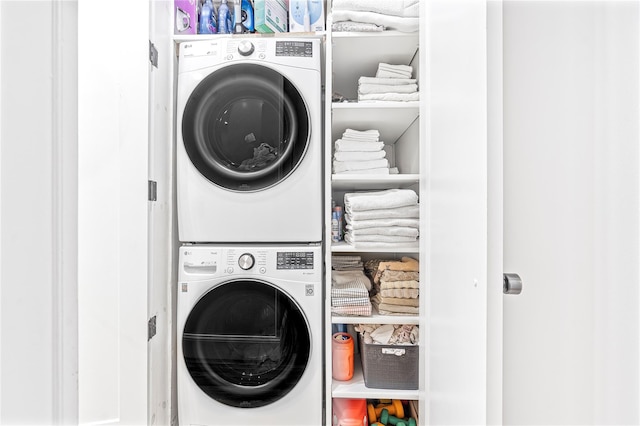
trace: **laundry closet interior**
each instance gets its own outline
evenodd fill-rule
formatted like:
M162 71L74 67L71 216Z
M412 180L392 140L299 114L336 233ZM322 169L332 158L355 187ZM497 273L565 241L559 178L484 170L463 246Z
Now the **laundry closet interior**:
M322 30L247 34L184 34L190 14L171 0L150 1L149 132L149 316L154 328L149 338L148 418L159 424L319 424L393 424L405 417L405 424L427 425L445 421L485 423L492 386L487 380L487 343L488 277L502 272L488 269L487 238L487 162L474 160L487 157L487 14L492 12L487 4L446 5L441 2L413 2L412 25L401 30L367 31L331 29L336 15L331 0L288 3L322 4ZM399 93L380 93L381 78L393 79ZM348 423L353 413L365 413L368 423Z

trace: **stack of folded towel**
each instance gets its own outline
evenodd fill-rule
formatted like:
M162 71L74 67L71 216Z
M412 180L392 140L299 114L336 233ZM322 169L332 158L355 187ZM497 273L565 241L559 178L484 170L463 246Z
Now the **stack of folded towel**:
M352 316L370 316L372 308L371 302L369 296L369 290L372 288L371 281L364 273L363 263L360 256L332 256L332 268L331 277L332 281L331 292L331 311L333 315Z
M381 191L346 193L344 197L346 228L345 237L346 242L359 248L376 247L383 247L392 248L417 242L419 234L419 212L418 197L415 191L408 189L391 189Z
M333 31L381 31L385 29L407 32L416 32L419 28L419 0L332 0Z
M383 63L379 63L377 72L375 77L371 77L363 76L358 79L358 101L363 102L386 101L415 101L419 100L419 94L417 84L417 80L412 77L413 68L409 65L395 65Z
M399 261L386 261L374 260L367 262L366 268L373 281L373 295L371 299L372 303L376 308L380 314L391 315L417 315L419 312L419 261L409 257L404 257Z
M389 164L384 149L384 142L379 140L380 135L378 130L373 129L361 131L350 129L346 129L341 138L335 141L335 146L333 164L333 172L336 174L390 174Z

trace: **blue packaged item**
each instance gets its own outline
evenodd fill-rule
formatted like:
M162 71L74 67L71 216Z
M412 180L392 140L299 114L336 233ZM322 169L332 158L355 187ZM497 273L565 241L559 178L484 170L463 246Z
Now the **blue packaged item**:
M247 31L252 33L255 31L254 24L254 13L252 3L248 0L242 0L241 5L242 23Z
M222 0L221 4L218 11L218 33L223 34L229 34L233 33L233 26L227 0Z
M198 31L199 34L212 34L216 33L216 24L215 11L211 0L206 0L201 10Z

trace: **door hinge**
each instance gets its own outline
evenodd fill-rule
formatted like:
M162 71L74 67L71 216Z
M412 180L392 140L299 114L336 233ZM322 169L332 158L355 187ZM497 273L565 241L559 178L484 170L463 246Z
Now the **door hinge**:
M149 179L148 184L148 200L151 201L156 201L157 199L157 182Z
M155 315L149 319L148 322L148 341L153 337L156 335L156 317Z
M154 67L158 68L158 52L154 45L150 40L149 42L149 59L151 63Z

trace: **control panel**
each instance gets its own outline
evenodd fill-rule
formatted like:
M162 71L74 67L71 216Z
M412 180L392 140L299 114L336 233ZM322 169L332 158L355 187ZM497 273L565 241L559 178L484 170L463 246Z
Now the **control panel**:
M293 271L308 273L315 273L317 258L317 250L288 250L280 248L273 250L255 248L248 252L248 247L220 248L188 247L182 247L180 252L182 272L192 276L199 275L203 278L221 275L250 274L263 275L269 273Z

